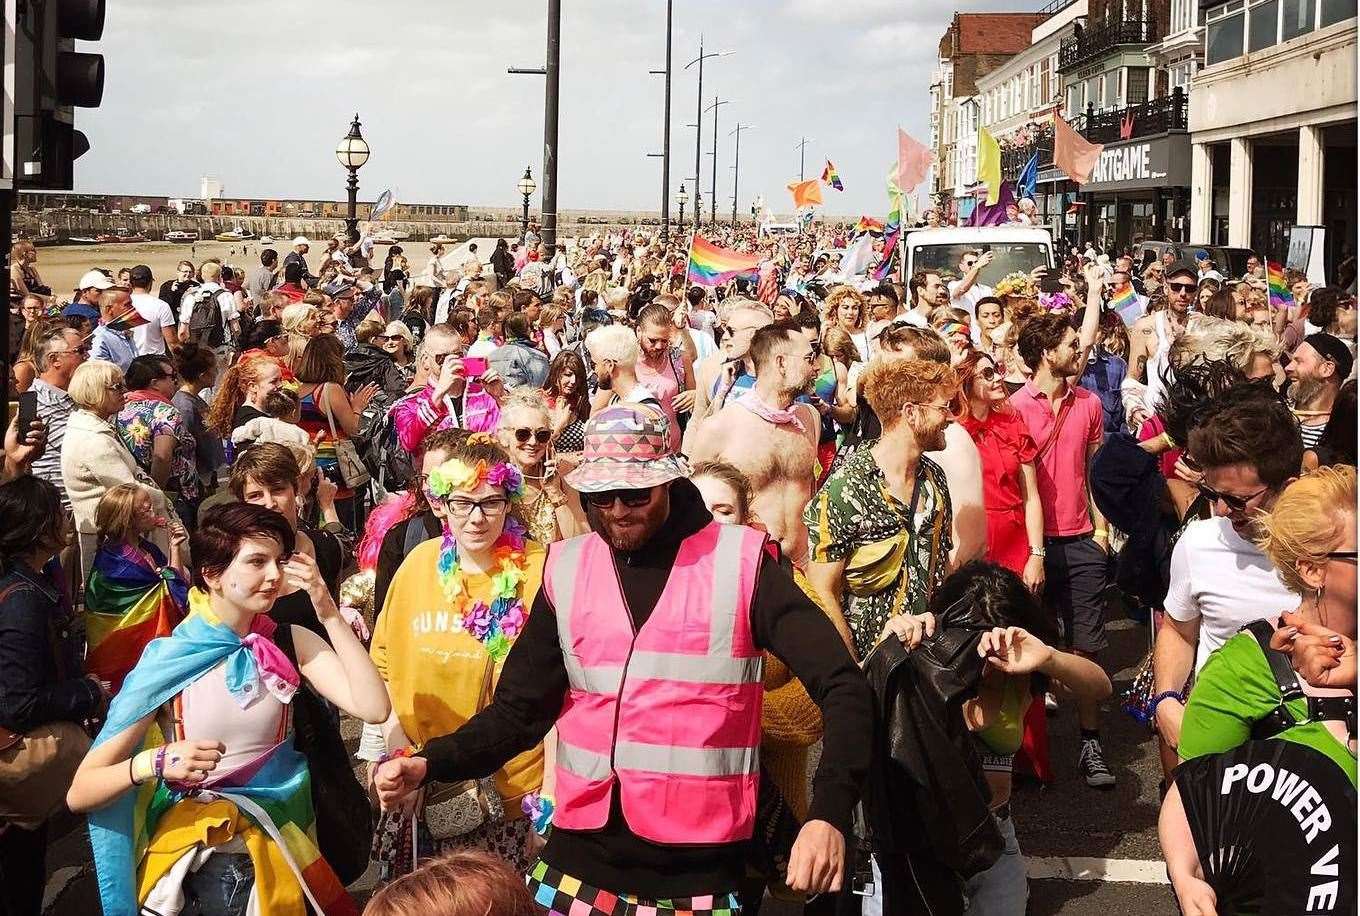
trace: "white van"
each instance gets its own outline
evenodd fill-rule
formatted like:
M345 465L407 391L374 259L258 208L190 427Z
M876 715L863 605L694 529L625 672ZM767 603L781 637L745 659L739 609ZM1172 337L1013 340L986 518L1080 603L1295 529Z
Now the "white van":
M760 228L760 234L771 236L797 235L800 230L798 223L765 223Z
M900 257L907 280L919 270L939 271L957 277L960 273L958 265L963 253L968 250L992 251L993 260L981 273L978 282L992 288L1005 276L1015 272L1028 273L1036 266L1055 267L1052 239L1048 229L1026 226L996 226L920 229L905 233L901 243Z

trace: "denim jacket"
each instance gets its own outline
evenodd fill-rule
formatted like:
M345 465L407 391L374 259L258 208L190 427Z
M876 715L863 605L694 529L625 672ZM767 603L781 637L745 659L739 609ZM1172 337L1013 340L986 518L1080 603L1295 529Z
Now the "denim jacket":
M52 721L82 721L95 715L102 704L98 685L83 676L78 639L73 633L74 617L69 602L49 575L36 573L18 564L6 562L0 580L0 726L22 733ZM47 569L61 570L55 560Z

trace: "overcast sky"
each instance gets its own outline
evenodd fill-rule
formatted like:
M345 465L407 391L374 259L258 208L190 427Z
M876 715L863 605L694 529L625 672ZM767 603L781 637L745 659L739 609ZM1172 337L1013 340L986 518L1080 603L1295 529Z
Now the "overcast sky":
M542 175L543 78L507 75L506 66L537 67L544 63L545 0L387 0L378 4L346 0L110 0L103 40L89 47L106 55L104 104L76 114L93 147L75 166L78 190L197 197L201 175L218 176L232 197L340 198L345 177L332 152L356 110L374 154L360 173L363 200L388 187L403 201L518 207L515 185L527 164ZM806 175L815 178L829 156L842 178L846 191L825 190L828 213L884 215L884 176L895 157L895 126L928 142L928 79L953 8L1035 10L1040 2L888 0L674 0L671 193L683 182L693 192L696 68L685 71L704 32L706 49L737 52L704 64L705 107L715 94L732 102L719 108L719 212L731 212L734 123L754 124L741 135L740 209L746 212L754 195L762 193L778 214L792 209L786 183L799 177L798 138L807 135ZM664 79L646 72L665 66L664 0L564 0L562 15L559 208L659 209L661 160L645 158L661 148ZM711 178L712 119L704 115L703 164L705 210ZM349 10L365 10L362 22L346 18Z

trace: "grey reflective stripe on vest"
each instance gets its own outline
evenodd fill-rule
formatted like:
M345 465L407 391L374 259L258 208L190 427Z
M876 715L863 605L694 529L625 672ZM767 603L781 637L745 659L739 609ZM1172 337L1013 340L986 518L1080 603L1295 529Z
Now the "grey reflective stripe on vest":
M701 748L646 744L619 740L615 748L615 768L676 775L709 776L715 777L747 775L756 772L758 764L758 749L754 747L746 748Z
M636 678L668 680L696 683L737 685L761 681L763 657L731 658L674 653L643 651L634 651L628 667L629 673Z
M556 753L556 765L584 779L595 781L607 779L612 773L611 761L609 757L570 744L558 737Z
M571 629L577 570L579 566L585 539L593 535L584 535L558 543L552 553L552 561L548 564L550 593L554 608L559 641L571 687L589 692L593 690L578 659L571 649L573 643Z
M736 525L719 525L719 535L713 550L714 559L712 574L710 610L710 637L708 651L710 657L730 657L732 653L733 637L739 600L738 590L742 556L740 547L747 529Z

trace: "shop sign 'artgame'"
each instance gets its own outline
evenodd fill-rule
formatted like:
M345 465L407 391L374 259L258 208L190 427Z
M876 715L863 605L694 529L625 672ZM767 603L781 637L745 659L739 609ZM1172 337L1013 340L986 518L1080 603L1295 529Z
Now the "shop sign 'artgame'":
M1188 185L1190 177L1190 145L1188 137L1182 133L1167 136L1109 145L1101 153L1088 183L1082 186L1082 191L1135 190Z

